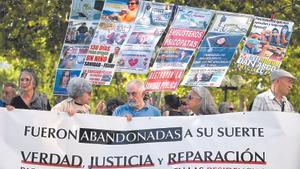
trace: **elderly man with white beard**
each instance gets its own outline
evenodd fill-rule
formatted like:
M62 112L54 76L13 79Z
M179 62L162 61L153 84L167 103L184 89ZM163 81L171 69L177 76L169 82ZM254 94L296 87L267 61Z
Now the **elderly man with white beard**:
M126 87L127 99L127 103L123 105L118 107L113 113L113 116L126 116L128 121L131 121L132 117L138 117L157 116L161 116L161 114L159 110L155 107L144 101L143 98L145 94L145 89L144 85L141 81L137 80L133 80L128 83Z

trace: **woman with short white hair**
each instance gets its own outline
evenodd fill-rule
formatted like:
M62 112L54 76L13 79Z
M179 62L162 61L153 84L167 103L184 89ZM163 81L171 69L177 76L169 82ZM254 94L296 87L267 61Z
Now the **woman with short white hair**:
M91 84L88 83L84 78L74 77L69 82L68 87L67 85L67 90L69 98L66 99L54 106L51 110L57 112L66 112L71 116L76 114L77 113L84 113L88 114L90 112L90 108L88 104L89 104L91 96L92 88Z
M194 115L204 115L217 114L218 112L215 107L214 99L213 98L208 89L202 86L197 86L199 87L192 87L187 97L187 105Z

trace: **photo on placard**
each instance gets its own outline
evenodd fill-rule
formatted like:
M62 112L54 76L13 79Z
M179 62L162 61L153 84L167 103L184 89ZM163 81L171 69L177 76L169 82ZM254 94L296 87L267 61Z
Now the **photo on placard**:
M153 67L158 69L173 68L185 68L189 62L190 58L191 59L193 52L193 50L182 49L178 48L161 48L155 62Z
M189 28L202 30L206 30L213 15L212 12L200 9L193 8L180 6L177 11L177 13L172 24L172 27L177 28Z
M105 7L104 5L103 12L101 18L101 20L108 21L118 22L131 23L135 21L135 20L139 5L139 0L106 0Z
M135 24L138 25L151 26L149 25L156 26L160 26L165 27L167 26L172 15L173 6L172 4L162 3L150 2L146 1L142 1L141 5L140 3L140 8Z
M116 64L119 58L120 54L120 46L113 46L112 48L111 46L111 51L109 55L107 63L111 63Z
M65 45L61 53L58 68L69 69L81 69L83 65L85 57L88 51L88 46L73 46Z
M217 87L220 85L223 78L228 68L224 67L217 67L213 68L199 68L191 69L186 76L182 82L182 85L193 86L197 86L201 85L206 86L213 86Z
M70 16L70 20L87 20L91 21L93 20L98 21L100 18L104 3L104 0L73 0L72 3Z
M250 34L242 50L242 53L247 54L257 55L262 57L271 59L272 60L282 61L283 58L286 52L286 48L283 48L279 46L275 46L271 43L262 37L264 35L262 35L258 33L253 33L251 34Z
M103 22L99 24L99 29L97 29L93 38L92 44L97 44L116 45L122 45L127 37L127 36L129 33L131 27L129 24L113 23L103 23Z
M156 45L162 34L164 29L160 28L146 27L135 27L135 31L134 29L129 36L128 40L124 43L126 44L129 45L138 45L142 46L153 47Z
M133 32L130 36L128 41L127 44L151 44L154 38L154 35L153 34L149 34L145 32Z
M251 24L253 20L253 16L251 15L244 15L233 13L225 13L219 12L221 13L217 13L215 17L212 25L209 30L211 32L215 32L232 33L236 33L243 34L243 35L247 34L249 27Z
M291 36L294 23L292 22L277 20L272 20L268 18L264 18L256 17L254 23L254 25L251 31L250 37L250 39L252 34L256 34L258 35L260 39L259 39L262 43L271 45L272 46L278 46L284 48L288 46Z
M71 78L75 77L79 77L80 73L80 70L76 70L62 69L58 69L56 73L56 75L54 87L54 95L67 95L67 86Z
M68 26L65 39L65 43L70 44L90 44L93 38L96 28L97 24L96 22L82 21L70 21Z
M228 34L213 32L208 32L203 40L201 44L201 47L205 47L214 48L218 47L223 48L237 48L238 45L241 40L242 40L243 36L243 35L236 34L232 35L233 34Z

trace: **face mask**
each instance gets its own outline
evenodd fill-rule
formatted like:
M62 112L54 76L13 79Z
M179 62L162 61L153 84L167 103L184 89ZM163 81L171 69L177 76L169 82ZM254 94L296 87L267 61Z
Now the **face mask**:
M260 43L260 41L256 39L252 38L249 38L247 42L248 43L253 44L251 45L256 45Z

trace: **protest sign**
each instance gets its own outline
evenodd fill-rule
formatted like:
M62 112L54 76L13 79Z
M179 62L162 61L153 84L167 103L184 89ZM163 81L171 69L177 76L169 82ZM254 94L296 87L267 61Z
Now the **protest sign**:
M243 38L247 32L249 28L252 21L253 16L249 15L234 14L232 13L217 12L214 20L212 25L203 40L199 48L198 53L188 73L182 82L183 85L192 86L202 86L219 87L230 65L231 61L238 46L238 45Z
M242 71L254 74L255 73L262 75L269 74L273 70L279 69L286 52L291 36L294 23L292 22L277 20L273 20L266 18L256 17L254 23L253 27L249 36L248 37L244 47L243 48L240 56L236 62L236 68Z
M195 50L200 43L203 37L213 15L211 11L189 7L179 6L173 22L162 44L162 47L159 52L152 69L150 73L146 82L146 89L149 91L172 90L176 90L183 76L183 74L189 63L192 57ZM157 76L157 74L172 74L181 75L174 78L170 78L167 76ZM158 77L154 80L150 78L155 76ZM168 88L164 86L170 84Z

